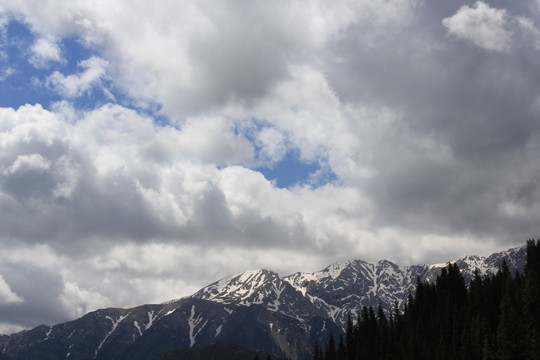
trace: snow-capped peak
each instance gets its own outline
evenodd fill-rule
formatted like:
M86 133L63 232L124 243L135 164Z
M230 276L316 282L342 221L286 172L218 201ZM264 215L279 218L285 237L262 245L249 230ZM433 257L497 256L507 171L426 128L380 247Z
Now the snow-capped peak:
M236 303L242 305L247 305L255 303L262 303L269 294L262 292L263 288L274 288L278 289L281 281L277 273L262 269L263 270L250 270L234 275L226 277L198 291L193 297L223 303Z

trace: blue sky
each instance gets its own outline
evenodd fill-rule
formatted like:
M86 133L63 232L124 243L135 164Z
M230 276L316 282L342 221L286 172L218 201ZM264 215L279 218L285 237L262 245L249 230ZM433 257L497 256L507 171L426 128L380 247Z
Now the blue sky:
M265 167L257 168L268 180L275 180L277 187L284 188L298 184L313 184L310 175L314 175L320 168L319 164L301 162L297 153L291 151L286 154L284 158L276 164L270 167ZM315 186L323 184L332 179L331 175L316 181L314 184Z
M31 53L30 46L38 39L26 25L13 19L6 25L4 36L3 53L5 54L2 66L4 73L9 70L10 76L5 76L1 84L2 95L1 100L2 106L17 108L21 105L38 103L49 109L52 104L62 100L62 96L51 90L46 83L47 76L56 70L70 75L77 71L78 64L93 55L91 51L80 44L76 38L67 38L62 40L58 47L62 54L62 61L55 61L51 60L41 67L36 66L31 63ZM81 107L93 107L108 100L97 90L79 100Z
M388 259L399 264L438 263L471 254L486 255L518 245L537 236L540 213L540 83L536 74L540 73L540 5L534 0L511 3L500 1L419 2L415 0L357 1L218 2L181 0L93 2L82 0L0 1L0 267L0 333L69 320L100 307L125 307L183 297L222 277L249 269L266 268L285 275L298 271L316 271L332 263L353 258L368 260Z

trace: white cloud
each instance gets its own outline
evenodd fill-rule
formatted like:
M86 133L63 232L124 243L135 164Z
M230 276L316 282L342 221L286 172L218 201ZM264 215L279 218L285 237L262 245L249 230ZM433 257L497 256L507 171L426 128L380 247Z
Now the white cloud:
M254 152L252 144L242 136L234 134L234 124L220 117L210 118L198 117L188 119L182 127L181 132L176 141L178 142L177 146L184 153L207 162L219 165L246 163L250 162L254 156Z
M260 147L258 154L259 159L264 165L271 166L281 160L285 155L287 151L286 138L283 134L274 128L266 127L256 133L256 145Z
M53 196L57 198L63 198L67 199L71 198L74 192L79 181L81 170L81 165L75 162L74 159L68 156L64 155L58 159L55 165L56 169L58 173L63 174L64 181L58 181L53 191Z
M5 10L4 8L0 6L0 33L2 30L3 32L5 27L9 22L9 18L6 13L5 15Z
M508 52L512 49L515 38L516 32L525 30L529 32L537 32L530 20L523 17L513 17L504 9L491 8L489 4L479 1L471 7L464 5L451 17L443 19L442 23L450 35L469 41L481 48L488 50L502 52Z
M29 61L32 65L38 68L44 68L48 67L51 62L64 62L61 51L57 43L54 39L41 37L37 39L31 47L30 50L32 54Z
M6 304L15 303L19 303L24 301L23 299L13 292L0 273L0 303L8 303Z
M5 69L2 69L2 71L0 74L0 81L4 81L9 77L15 73L15 71L13 68L9 67ZM0 58L1 56L1 51L0 53Z
M64 287L63 291L59 296L59 301L69 312L69 316L72 318L77 318L82 316L91 311L110 306L114 306L114 302L112 299L105 297L102 293L105 289L96 290L89 287L85 288L81 288L79 284L75 281L66 280L64 283Z
M302 159L308 161L324 158L329 150L329 146L333 146L335 137L341 137L341 141L346 141L350 138L347 134L348 129L342 118L340 101L328 83L322 71L312 67L293 67L289 70L291 75L289 79L280 83L259 105L241 115L245 117L251 117L259 118L272 124L280 133L285 135L287 142L282 140L278 143L284 148L288 143L299 150ZM267 130L263 129L262 137ZM272 150L275 154L277 149Z
M24 172L29 170L44 171L50 168L51 164L44 158L39 154L31 154L29 155L18 155L16 159L13 164L12 164L3 171L4 175L10 175L15 174L19 172Z
M103 80L107 79L108 73L109 62L101 58L94 56L79 63L79 67L84 70L80 73L68 75L64 75L57 71L56 71L47 78L46 83L55 91L66 98L71 99L81 96L89 92L93 88L101 84Z
M5 322L0 322L0 334L11 334L25 330L25 327L20 325L16 325L11 323Z

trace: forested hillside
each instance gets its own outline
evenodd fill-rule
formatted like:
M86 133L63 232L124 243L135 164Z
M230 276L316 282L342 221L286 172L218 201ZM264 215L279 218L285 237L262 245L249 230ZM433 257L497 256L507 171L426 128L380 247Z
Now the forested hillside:
M380 306L376 309L364 307L355 323L349 318L346 334L336 339L332 334L324 349L315 343L314 360L402 359L540 359L540 241L528 240L527 245L527 262L523 274L517 273L513 276L505 262L495 275L483 278L477 273L467 285L456 263L447 266L433 283L419 281L414 296L409 295L405 309L401 312L396 308L387 315Z

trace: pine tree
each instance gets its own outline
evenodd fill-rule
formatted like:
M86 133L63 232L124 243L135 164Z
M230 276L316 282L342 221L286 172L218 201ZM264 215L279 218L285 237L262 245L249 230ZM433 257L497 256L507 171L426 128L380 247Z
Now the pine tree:
M337 352L337 359L340 360L345 360L347 355L347 353L346 346L343 340L343 336L341 334L340 336Z
M337 352L333 332L330 332L329 338L328 342L326 346L324 360L337 360Z
M314 345L313 352L313 360L323 360L323 355L322 350L317 341L316 341Z
M355 351L356 347L354 343L355 343L354 328L351 317L349 314L347 321L346 338L347 359L352 360L356 359L355 358Z

